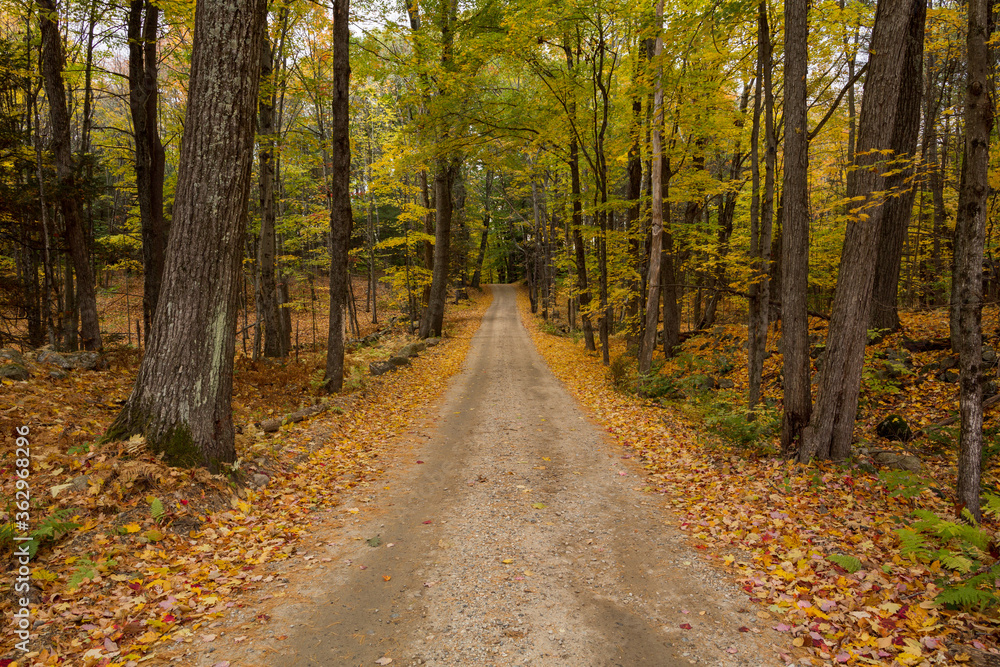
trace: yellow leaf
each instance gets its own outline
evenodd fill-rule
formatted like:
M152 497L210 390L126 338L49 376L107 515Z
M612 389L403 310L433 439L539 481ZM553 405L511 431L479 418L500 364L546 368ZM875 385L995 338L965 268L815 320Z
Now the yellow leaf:
M141 526L137 523L133 522L125 525L126 532L130 534L139 532L141 530Z

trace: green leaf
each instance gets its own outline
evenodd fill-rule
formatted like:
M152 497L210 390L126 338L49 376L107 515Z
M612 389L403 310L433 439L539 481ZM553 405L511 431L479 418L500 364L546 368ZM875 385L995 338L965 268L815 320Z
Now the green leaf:
M860 560L852 556L841 554L832 554L827 556L827 560L831 561L851 573L857 572L858 570L862 569L863 565Z
M152 516L156 521L163 517L166 513L165 509L162 503L158 498L154 498L150 503Z

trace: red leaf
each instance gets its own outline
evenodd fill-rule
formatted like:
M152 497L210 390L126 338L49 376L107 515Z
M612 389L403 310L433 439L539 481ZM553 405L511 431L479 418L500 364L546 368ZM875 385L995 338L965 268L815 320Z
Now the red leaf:
M678 626L682 629L688 630L692 629L692 627L689 623L685 623Z
M739 629L739 632L750 632L750 630L749 628L745 626L741 626Z

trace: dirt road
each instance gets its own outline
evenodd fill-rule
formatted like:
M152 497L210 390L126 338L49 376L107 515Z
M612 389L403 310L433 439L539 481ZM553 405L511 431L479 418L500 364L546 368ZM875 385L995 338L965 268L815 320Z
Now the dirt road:
M744 594L685 545L655 496L636 490L645 485L636 462L622 459L622 450L607 442L545 366L520 323L512 287L500 286L475 338L464 369L447 393L438 417L389 476L390 488L338 531L320 539L332 543L313 552L312 569L287 573L296 603L275 607L270 625L281 641L257 642L252 635L231 659L220 647L206 663L230 658L233 664L312 665L415 665L636 666L781 664L766 625L762 625Z

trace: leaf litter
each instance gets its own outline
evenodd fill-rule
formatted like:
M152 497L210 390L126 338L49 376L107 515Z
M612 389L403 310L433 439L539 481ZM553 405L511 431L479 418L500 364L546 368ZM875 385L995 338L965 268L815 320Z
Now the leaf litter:
M232 474L246 483L258 475L259 486L232 484L230 478L200 469L176 469L162 464L139 439L94 445L119 410L134 381L139 356L125 352L113 356L110 370L72 373L66 378L3 384L9 407L0 410L0 495L13 498L14 426L30 425L32 457L32 529L45 517L66 516L59 539L44 543L32 565L32 652L0 656L0 666L81 665L88 667L132 667L185 644L215 642L218 636L206 630L229 609L243 606L241 595L281 579L269 573L269 565L285 560L300 550L319 511L338 512L342 494L356 487L367 487L384 472L378 457L390 442L427 414L427 409L444 391L450 377L460 370L473 335L492 298L487 290L464 305L449 306L444 344L430 348L417 361L388 377L368 378L359 390L333 398L333 408L309 420L281 427L277 433L267 435L253 424L303 406L325 361L321 353L302 354L299 361L282 364L238 360L234 380L233 423L245 425L237 436L238 463ZM4 647L16 643L11 624L5 624L0 633ZM12 613L12 596L0 598L0 616ZM9 520L9 508L0 508L0 527ZM9 556L10 546L0 546L0 557ZM256 622L267 623L270 617L262 613Z

